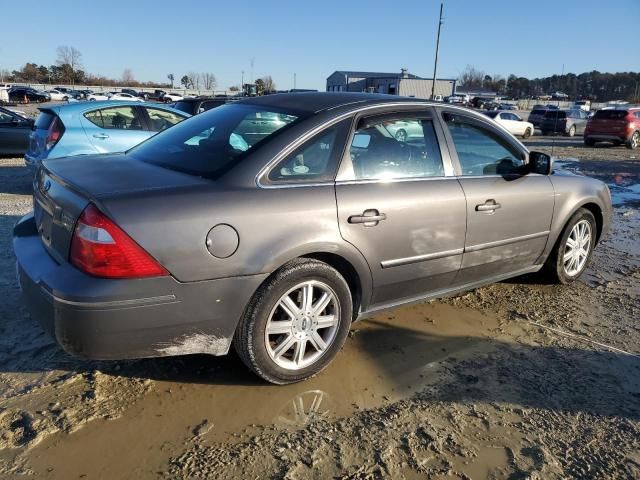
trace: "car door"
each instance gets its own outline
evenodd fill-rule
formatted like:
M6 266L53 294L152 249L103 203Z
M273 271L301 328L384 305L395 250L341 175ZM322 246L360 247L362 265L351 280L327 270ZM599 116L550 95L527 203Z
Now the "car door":
M136 145L153 134L145 128L145 117L136 105L123 105L98 108L87 111L81 116L81 123L90 142L99 153L122 152Z
M0 111L0 153L25 153L28 147L29 135L31 130L32 122L7 112Z
M518 142L500 132L487 122L474 116L449 110L443 110L442 117L445 133L458 178L466 197L467 227L462 266L455 283L460 285L524 270L534 265L545 247L549 233L554 204L554 189L548 176L525 172L527 152Z
M454 176L448 153L441 150L442 134L439 124L434 124L431 108L415 113L409 112L359 118L349 140L336 182L336 195L339 226L342 237L361 251L370 266L373 282L372 307L392 304L398 300L423 297L426 293L448 288L461 265L466 224L464 192ZM407 135L396 136L401 125L407 131Z

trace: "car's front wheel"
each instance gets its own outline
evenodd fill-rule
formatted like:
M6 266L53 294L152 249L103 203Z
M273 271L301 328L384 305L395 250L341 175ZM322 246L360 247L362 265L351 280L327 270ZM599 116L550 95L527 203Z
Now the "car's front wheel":
M630 138L626 143L627 148L633 149L637 149L640 145L640 131L635 131Z
M567 284L573 282L583 273L587 266L594 248L597 236L597 226L593 212L581 207L569 220L544 266L544 271L548 279L556 283Z
M284 266L270 277L257 291L248 305L234 337L234 345L242 361L255 373L271 383L284 384L300 381L315 375L328 365L343 345L350 327L352 315L352 298L348 284L339 272L327 264L313 259L297 259Z
M567 136L571 137L575 136L576 130L576 128L573 124L569 129L567 133Z
M524 139L528 139L532 134L532 132L530 128L527 128L523 134L522 138Z

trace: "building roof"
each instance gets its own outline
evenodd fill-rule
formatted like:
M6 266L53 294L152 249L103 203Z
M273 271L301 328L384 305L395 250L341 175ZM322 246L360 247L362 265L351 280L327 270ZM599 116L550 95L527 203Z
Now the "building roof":
M340 73L350 77L363 78L394 78L403 77L403 73L399 72L390 73L374 72L350 71L337 71L333 73ZM423 78L408 72L404 78L421 79Z
M336 92L312 92L308 93L290 93L276 94L258 97L251 97L241 100L241 103L273 107L293 110L304 113L310 114L351 104L362 103L360 104L368 103L372 104L394 102L408 101L415 102L420 100L415 98L392 95L368 93Z

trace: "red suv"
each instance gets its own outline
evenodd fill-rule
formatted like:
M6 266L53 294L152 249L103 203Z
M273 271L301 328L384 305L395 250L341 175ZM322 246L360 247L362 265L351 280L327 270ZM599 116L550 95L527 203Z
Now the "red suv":
M620 144L624 143L629 149L637 149L640 145L640 107L629 108L607 109L597 111L593 117L588 122L584 132L584 143L588 146L592 146L599 141L608 141L616 144Z

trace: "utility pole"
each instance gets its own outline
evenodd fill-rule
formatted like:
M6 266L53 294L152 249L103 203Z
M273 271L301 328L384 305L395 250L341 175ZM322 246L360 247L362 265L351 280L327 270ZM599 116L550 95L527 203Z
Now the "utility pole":
M251 74L250 83L254 83L253 72L254 67L255 57L252 57L250 61L250 65L251 69L250 72Z
M431 99L433 100L435 97L435 89L437 69L438 58L439 48L440 35L441 27L443 23L443 3L441 3L440 10L437 38L435 56L434 66L434 70L432 82L432 86Z
M245 90L244 89L244 70L242 70L241 73L241 91Z
M294 71L293 78L293 87L295 91L296 88L296 74Z

